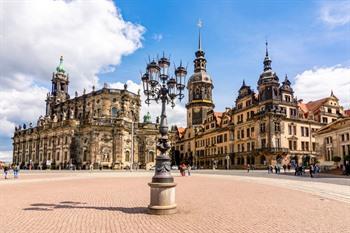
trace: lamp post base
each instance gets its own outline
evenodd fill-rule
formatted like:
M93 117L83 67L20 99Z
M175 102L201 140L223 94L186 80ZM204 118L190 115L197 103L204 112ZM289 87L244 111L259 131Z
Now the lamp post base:
M150 214L159 215L163 215L174 214L177 212L175 200L175 189L176 183L149 183L148 185L150 186L151 190L150 195L151 193L150 204L148 207L148 213Z

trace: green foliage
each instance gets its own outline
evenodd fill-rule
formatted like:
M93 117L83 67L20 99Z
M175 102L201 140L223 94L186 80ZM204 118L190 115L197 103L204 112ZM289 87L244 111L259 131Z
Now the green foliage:
M333 159L334 162L340 162L341 161L341 157L337 156L334 156Z

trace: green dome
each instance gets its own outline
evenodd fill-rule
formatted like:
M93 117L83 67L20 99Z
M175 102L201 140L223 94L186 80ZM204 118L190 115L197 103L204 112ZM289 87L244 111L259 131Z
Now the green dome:
M65 71L63 65L63 56L61 56L60 59L60 64L57 66L56 71L59 73L65 73Z
M149 112L148 111L146 115L144 115L144 123L152 123L151 120L151 116Z

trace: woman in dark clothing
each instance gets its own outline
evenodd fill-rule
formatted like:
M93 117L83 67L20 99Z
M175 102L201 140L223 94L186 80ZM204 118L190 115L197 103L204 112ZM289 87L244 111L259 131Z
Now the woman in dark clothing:
M4 166L4 178L7 179L8 169L8 167L6 166Z

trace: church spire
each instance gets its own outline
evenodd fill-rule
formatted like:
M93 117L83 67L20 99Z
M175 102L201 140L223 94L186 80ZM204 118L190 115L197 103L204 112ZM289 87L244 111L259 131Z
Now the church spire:
M194 64L194 71L197 72L202 71L206 71L206 64L205 53L202 49L202 45L201 34L202 21L200 19L197 24L198 28L199 28L198 43L198 49L195 53L196 59L195 57Z
M272 62L270 58L269 59L268 50L268 43L266 40L265 44L266 48L266 52L263 64L264 64L264 71L271 70L271 62Z
M199 29L198 44L198 51L202 51L201 36L201 32L202 22L199 18L198 24L197 22L197 25Z

